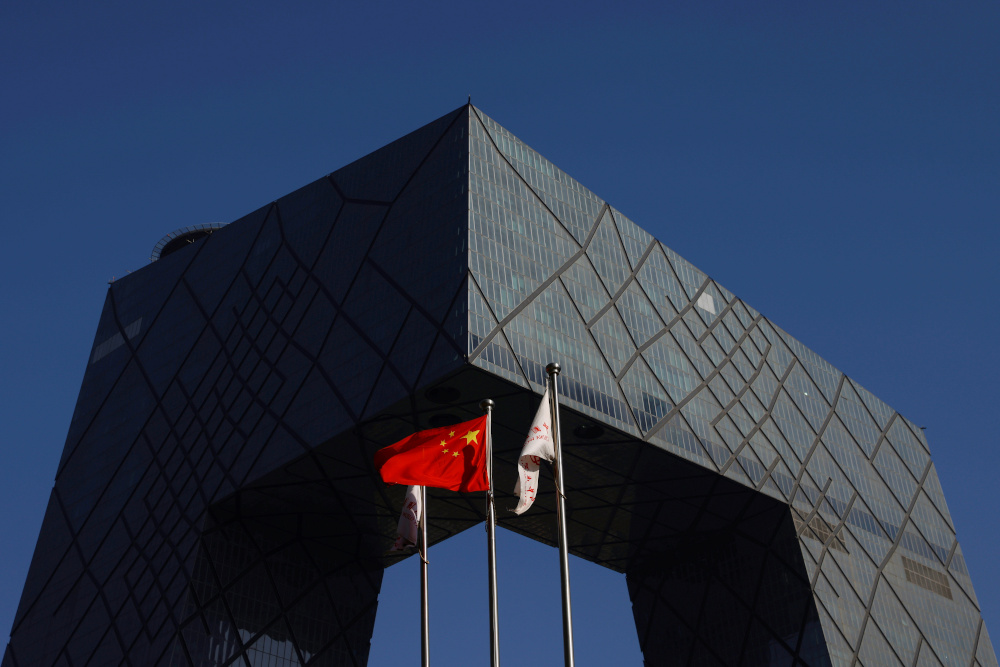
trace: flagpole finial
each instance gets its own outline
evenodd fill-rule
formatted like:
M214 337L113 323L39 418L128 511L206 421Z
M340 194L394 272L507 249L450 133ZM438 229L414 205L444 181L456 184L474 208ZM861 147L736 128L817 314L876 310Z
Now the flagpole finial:
M559 363L555 362L550 362L546 367L546 372L550 375L557 375L561 372L561 367Z
M489 413L494 408L495 404L493 400L489 399L485 399L480 402L479 406L483 411L485 413Z

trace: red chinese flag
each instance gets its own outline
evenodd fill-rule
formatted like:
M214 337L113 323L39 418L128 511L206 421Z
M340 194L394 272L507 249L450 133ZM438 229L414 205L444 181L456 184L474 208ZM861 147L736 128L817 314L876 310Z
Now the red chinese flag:
M488 490L486 434L487 417L485 415L474 420L450 426L420 431L376 452L374 459L375 466L386 483L426 486L464 492L483 491Z

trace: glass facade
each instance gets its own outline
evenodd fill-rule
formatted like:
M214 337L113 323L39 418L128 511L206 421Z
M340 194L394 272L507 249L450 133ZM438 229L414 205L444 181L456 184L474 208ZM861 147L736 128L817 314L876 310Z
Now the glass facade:
M540 394L547 360L562 363L567 408L779 503L781 517L766 527L745 508L762 500L724 489L719 481L686 482L688 501L721 523L709 528L703 518L679 521L678 501L663 489L643 489L634 469L663 471L647 483L664 487L682 465L635 463L624 491L609 506L607 524L629 526L629 548L604 563L627 572L641 644L649 664L997 665L922 431L523 143L477 109L470 120L470 271L476 286L469 294L471 363ZM581 468L591 463L589 449L571 441L566 450ZM700 497L731 495L729 508ZM579 504L587 505L587 489L579 485ZM802 587L810 593L807 605L795 591ZM635 540L636 525L643 525L643 539Z
M473 417L484 395L496 399L497 486L512 489L516 457L550 360L561 362L571 551L626 575L641 647L648 665L998 665L922 431L476 109L468 105L254 213L176 249L111 285L2 667L46 665L365 665L383 571L400 557L386 557L403 493L376 480L371 453L409 432ZM435 493L431 537L437 542L482 520L481 504L445 491ZM522 517L501 517L501 525L544 542L555 543L551 489Z

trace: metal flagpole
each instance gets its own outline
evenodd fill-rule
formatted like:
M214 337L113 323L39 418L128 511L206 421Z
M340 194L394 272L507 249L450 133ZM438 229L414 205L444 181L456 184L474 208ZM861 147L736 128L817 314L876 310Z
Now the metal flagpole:
M561 369L559 363L549 363L546 367L551 389L550 395L555 456L555 481L557 493L557 512L563 619L563 634L565 667L574 667L573 641L567 535L563 459L562 455L557 378Z
M480 407L487 415L486 437L487 453L487 471L489 482L489 486L487 498L487 525L488 549L490 627L491 667L499 667L498 607L497 596L496 569L495 530L496 523L494 493L493 466L492 411L495 404L491 399L485 399L480 403Z
M422 508L420 525L421 592L421 633L422 667L429 667L429 614L428 591L428 571L427 548L428 543L427 530L427 513L428 507L426 486L420 486Z

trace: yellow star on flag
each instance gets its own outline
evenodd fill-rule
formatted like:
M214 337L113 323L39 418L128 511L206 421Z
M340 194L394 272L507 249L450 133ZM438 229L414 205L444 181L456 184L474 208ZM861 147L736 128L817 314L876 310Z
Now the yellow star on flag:
M383 481L390 484L420 485L463 492L489 490L488 465L488 453L485 446L488 418L484 415L475 419L448 426L420 431L379 450L375 455L374 463Z

